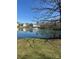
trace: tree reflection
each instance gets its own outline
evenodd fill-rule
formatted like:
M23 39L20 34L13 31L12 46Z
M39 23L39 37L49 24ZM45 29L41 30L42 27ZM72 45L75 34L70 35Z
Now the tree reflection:
M41 34L39 35L47 36L49 38L61 38L61 31L57 30L49 29L39 29L39 31L37 33Z

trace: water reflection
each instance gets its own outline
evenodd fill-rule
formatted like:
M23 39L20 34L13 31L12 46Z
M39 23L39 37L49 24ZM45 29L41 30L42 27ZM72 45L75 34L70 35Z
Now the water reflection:
M17 38L60 38L61 36L61 31L56 31L52 29L46 29L34 28L17 28Z

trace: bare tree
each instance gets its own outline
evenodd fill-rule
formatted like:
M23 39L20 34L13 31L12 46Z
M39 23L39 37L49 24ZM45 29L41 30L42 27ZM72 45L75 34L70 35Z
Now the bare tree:
M61 16L61 0L40 0L40 2L41 6L39 7L37 7L33 8L34 11L38 13L39 11L41 15L42 16L39 16L40 19L43 20L41 19L45 20L51 18L49 19L59 17ZM57 14L54 13L59 13Z

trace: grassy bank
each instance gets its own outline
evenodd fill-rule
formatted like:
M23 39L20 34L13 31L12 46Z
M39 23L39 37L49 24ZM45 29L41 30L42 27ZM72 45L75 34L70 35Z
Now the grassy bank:
M18 58L16 59L61 59L61 50L60 52L61 48L60 50L61 46L60 48L61 44L61 40L59 39L52 40L38 39L18 39L17 42L17 56Z

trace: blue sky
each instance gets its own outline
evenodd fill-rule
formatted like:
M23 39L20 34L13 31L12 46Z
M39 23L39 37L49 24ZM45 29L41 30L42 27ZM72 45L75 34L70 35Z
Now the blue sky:
M39 0L36 2L34 1L36 0L17 0L17 21L21 23L33 23L34 21L33 22L35 16L36 17L41 15L39 14L37 14L33 12L32 8L35 7L39 7L40 3L39 4Z
M33 13L32 7L38 5L37 2L36 4L34 0L17 0L17 21L23 23L29 22L29 23L33 22L34 19L32 18L36 15Z

